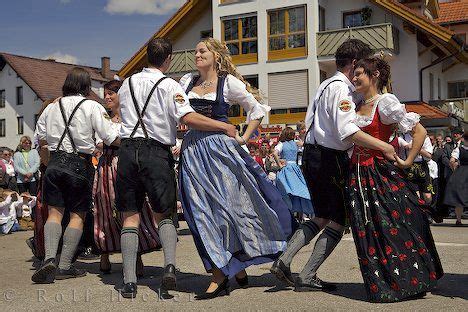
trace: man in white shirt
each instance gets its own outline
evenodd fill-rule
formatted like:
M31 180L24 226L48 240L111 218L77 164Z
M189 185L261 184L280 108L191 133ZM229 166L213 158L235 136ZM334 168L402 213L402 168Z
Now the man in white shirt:
M116 181L116 208L123 213L123 226L121 234L121 246L123 261L124 283L121 293L124 298L135 298L137 291L135 268L138 248L138 230L140 219L139 213L142 209L145 196L147 196L156 215L159 235L164 253L165 267L161 287L166 290L176 288L175 257L177 235L172 216L176 211L176 184L174 170L174 161L171 151L176 142L177 124L182 123L192 128L208 131L221 131L234 138L237 132L234 126L223 122L215 121L194 112L185 93L180 84L164 75L170 64L172 51L172 45L167 39L155 38L148 43L147 50L149 67L125 80L119 92L122 125L120 134L122 142L119 152L119 160Z
M40 146L47 146L50 152L50 160L44 176L43 189L43 202L48 205L49 213L47 221L44 227L45 251L45 259L42 265L32 276L32 281L36 283L51 283L56 279L64 279L84 276L86 272L80 269L75 268L71 263L82 235L85 214L92 208L92 189L95 171L91 161L95 145L94 139L95 133L107 144L118 144L118 134L103 106L96 102L85 98L91 91L91 79L89 74L86 70L76 67L71 70L66 79L62 88L63 96L56 104L47 106L38 119L35 136L38 138ZM58 271L56 269L55 259L62 234L62 219L66 209L70 214L70 221L63 235L63 244Z
M287 249L273 265L271 271L275 276L293 286L294 284L289 266L293 258L302 247L306 245L320 232L324 230L317 240L311 257L295 282L296 291L331 290L336 289L335 285L321 281L316 275L316 271L334 249L341 239L345 228L346 205L345 190L349 168L347 151L356 143L362 146L382 151L387 158L394 159L395 152L392 146L373 137L363 132L353 122L356 116L353 93L355 89L351 81L354 75L354 64L360 59L371 56L372 52L368 45L359 40L351 39L342 44L337 50L335 57L338 70L334 76L322 82L317 91L314 102L310 104L306 116L306 124L308 128L303 155L303 171L312 199L315 214L314 218L303 223L288 243Z

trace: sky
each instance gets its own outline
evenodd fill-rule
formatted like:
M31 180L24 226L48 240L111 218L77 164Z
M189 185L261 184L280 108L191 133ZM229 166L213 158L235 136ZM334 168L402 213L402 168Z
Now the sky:
M59 61L76 64L100 67L102 56L109 56L111 60L111 69L119 70L130 58L183 4L186 0L0 0L0 51L20 55L38 58L53 58Z

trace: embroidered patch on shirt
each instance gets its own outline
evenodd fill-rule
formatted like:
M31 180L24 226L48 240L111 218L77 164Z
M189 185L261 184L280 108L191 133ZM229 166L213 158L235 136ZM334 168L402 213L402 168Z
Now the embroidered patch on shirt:
M111 120L111 118L107 112L104 112L103 115L104 118L110 120Z
M183 95L179 93L178 93L176 94L175 94L174 98L175 102L177 102L179 104L183 104L185 103L185 99Z
M344 101L341 101L339 105L339 109L344 112L348 112L350 111L352 106L351 107L351 103L347 100L342 100Z

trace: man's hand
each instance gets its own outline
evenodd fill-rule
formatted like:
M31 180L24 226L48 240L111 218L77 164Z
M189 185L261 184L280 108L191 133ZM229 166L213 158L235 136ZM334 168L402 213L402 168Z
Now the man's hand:
M382 151L383 154L386 159L393 161L395 160L396 153L394 147L391 145L387 143L384 143Z
M230 137L235 138L236 138L237 132L237 130L235 126L231 124L226 124L226 128L224 129L224 133Z
M409 160L404 161L399 157L395 154L394 159L395 157L395 162L394 164L398 167L402 169L406 169L412 166L412 162L407 161Z

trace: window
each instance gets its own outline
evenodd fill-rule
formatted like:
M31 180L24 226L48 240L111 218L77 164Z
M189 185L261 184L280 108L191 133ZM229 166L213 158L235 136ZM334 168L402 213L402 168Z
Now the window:
M228 117L240 117L240 105L236 104L232 105L231 105L228 113Z
M290 113L300 113L307 112L307 107L300 107L298 108L292 108L290 109Z
M6 120L4 119L0 119L0 137L5 137L6 135Z
M269 60L299 57L307 55L306 42L307 33L306 32L306 6L297 7L279 10L273 10L268 12L268 26Z
M282 114L287 114L288 110L286 109L272 109L270 112L271 115Z
M442 79L438 78L438 87L437 85L438 91L438 98L439 100L442 99L441 90L441 80Z
M466 33L458 33L453 36L455 37L462 41L462 42L466 43Z
M238 64L252 63L257 61L257 16L249 16L247 17L243 17L232 19L227 19L222 21L222 37L228 48L235 63Z
M19 134L23 134L24 132L24 127L23 116L19 116L18 118L17 116L17 133Z
M0 90L0 108L4 108L5 106L6 99L5 90Z
M208 38L213 37L212 29L208 30L200 31L200 39L204 39Z
M464 98L468 97L468 81L459 81L457 82L449 82L448 85L448 98Z
M21 87L16 87L16 93L17 105L22 105L23 103L23 87L19 86Z
M40 115L38 114L34 114L34 128L36 128L37 122Z
M325 31L326 27L325 26L325 8L324 8L321 6L319 6L319 31Z
M429 94L429 99L432 100L434 99L434 76L431 72L429 75L429 90L430 96Z
M343 28L354 27L363 26L364 24L362 19L361 10L357 11L345 12L343 12Z

